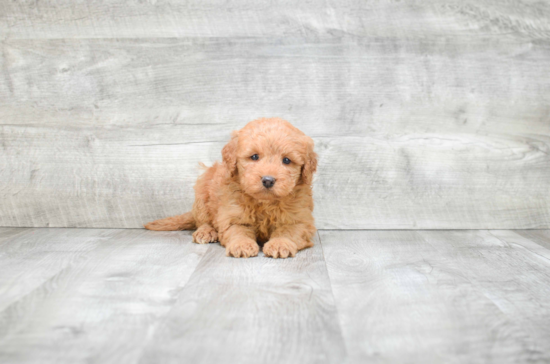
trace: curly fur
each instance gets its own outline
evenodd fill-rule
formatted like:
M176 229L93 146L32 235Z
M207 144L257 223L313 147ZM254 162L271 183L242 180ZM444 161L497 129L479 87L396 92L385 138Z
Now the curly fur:
M154 221L144 226L151 230L186 230L197 229L192 236L196 243L203 244L218 241L225 247L227 256L242 257L256 256L260 250L258 243L265 243L262 250L267 257L284 258L295 255L299 250L313 246L312 239L316 231L313 216L312 179L317 167L317 156L313 149L314 145L313 140L286 121L278 118L260 118L249 123L242 129L232 133L232 138L222 150L223 163L216 163L210 167L199 177L195 186L195 200L192 211L182 215ZM274 177L276 181L273 187L268 189L263 186L261 178L268 175ZM284 157L291 159L291 164L283 164ZM259 160L250 159L253 154L259 154Z

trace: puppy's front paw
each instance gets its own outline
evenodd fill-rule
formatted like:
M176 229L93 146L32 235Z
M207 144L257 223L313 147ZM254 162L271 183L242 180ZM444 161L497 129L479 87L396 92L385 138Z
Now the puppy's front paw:
M257 256L259 252L259 246L254 240L245 238L234 241L230 244L226 246L226 256L232 256L237 258L241 257L246 258L250 257Z
M263 248L263 252L266 256L276 258L288 258L289 256L294 257L298 250L296 244L287 238L279 237L271 239L265 244Z
M193 240L195 243L202 244L206 244L217 241L218 239L218 235L216 230L211 226L207 224L204 224L199 227L193 234Z

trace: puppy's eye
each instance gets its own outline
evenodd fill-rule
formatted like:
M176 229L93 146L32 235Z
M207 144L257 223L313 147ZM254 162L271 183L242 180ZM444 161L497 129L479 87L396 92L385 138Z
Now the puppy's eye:
M283 163L288 165L289 163L290 165L291 161L290 159L285 157L284 159L283 157Z
M250 157L252 160L258 160L259 159L259 155L257 154L255 154Z

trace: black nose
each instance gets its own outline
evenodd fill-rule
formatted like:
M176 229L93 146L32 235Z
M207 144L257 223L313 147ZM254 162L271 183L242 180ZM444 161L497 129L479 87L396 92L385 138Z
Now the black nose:
M274 185L276 180L274 177L270 176L265 176L263 177L262 178L262 183L266 188L270 188Z

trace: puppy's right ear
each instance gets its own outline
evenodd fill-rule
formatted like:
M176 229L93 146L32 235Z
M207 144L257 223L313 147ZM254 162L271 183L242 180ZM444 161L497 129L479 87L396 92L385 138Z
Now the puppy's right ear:
M223 161L228 171L230 172L231 176L235 175L237 171L237 157L236 152L237 154L238 140L238 131L233 131L231 140L226 144L222 150Z

